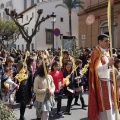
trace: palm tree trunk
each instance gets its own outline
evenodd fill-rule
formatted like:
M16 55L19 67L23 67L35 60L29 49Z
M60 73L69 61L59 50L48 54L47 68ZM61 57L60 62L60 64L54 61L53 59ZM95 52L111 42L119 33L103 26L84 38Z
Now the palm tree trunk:
M72 25L71 14L71 10L69 10L69 31L71 37L72 35Z

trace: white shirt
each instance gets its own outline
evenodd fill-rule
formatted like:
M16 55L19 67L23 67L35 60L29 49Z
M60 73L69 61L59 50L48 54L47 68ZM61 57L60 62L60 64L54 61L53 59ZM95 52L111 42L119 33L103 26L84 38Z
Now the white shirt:
M108 68L108 64L109 60L107 56L104 56L105 64L103 65L101 61L99 63L97 67L98 71L98 74L99 78L106 78L107 81L110 80L110 73L111 69ZM99 47L102 53L103 51L103 53L107 50L104 49L99 46Z

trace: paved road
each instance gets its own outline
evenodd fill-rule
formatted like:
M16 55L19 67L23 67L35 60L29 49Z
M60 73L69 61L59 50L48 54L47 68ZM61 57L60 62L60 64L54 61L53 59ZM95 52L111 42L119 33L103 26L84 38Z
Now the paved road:
M53 110L54 117L50 117L50 119L48 120L88 120L87 117L87 110L85 110L81 109L81 106L72 106L71 110L72 114L73 115L65 115L65 117L63 118L57 117L55 113L56 109L56 105L55 108ZM35 108L34 107L31 109L26 108L28 109L26 109L25 116L26 120L36 120ZM66 105L66 101L68 100L64 99L63 98L62 105L62 111L65 111ZM88 103L88 95L86 94L82 95L84 96L86 104ZM14 111L18 118L19 118L19 109L14 109ZM79 102L81 105L80 101ZM73 101L74 103L74 100Z

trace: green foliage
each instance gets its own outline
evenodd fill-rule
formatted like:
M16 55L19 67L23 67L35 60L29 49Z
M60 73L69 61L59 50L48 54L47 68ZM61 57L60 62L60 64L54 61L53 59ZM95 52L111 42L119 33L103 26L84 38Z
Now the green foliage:
M78 47L76 47L75 50L74 55L75 59L78 59L80 55L80 51Z
M68 9L70 11L72 11L72 9L77 9L75 8L79 7L83 9L85 8L83 6L84 2L80 0L63 0L63 4L59 4L54 7L56 7L61 6Z
M0 37L1 41L5 40L8 41L13 38L14 33L15 34L19 34L19 30L17 26L15 25L14 21L10 20L11 21L5 21L4 19L0 18Z
M78 47L76 46L71 46L72 52L72 57L75 57L73 58L78 59L80 54L80 51Z
M1 100L0 102L0 120L17 120L17 118L11 109L10 109L3 104Z

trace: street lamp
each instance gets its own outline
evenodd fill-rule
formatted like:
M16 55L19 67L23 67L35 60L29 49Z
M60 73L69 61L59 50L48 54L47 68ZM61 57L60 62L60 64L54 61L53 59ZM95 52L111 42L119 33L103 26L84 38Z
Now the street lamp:
M54 50L54 24L56 21L56 16L54 12L53 12L51 16L52 27L53 31L53 42L52 40L53 47L52 45L53 48L53 52Z

